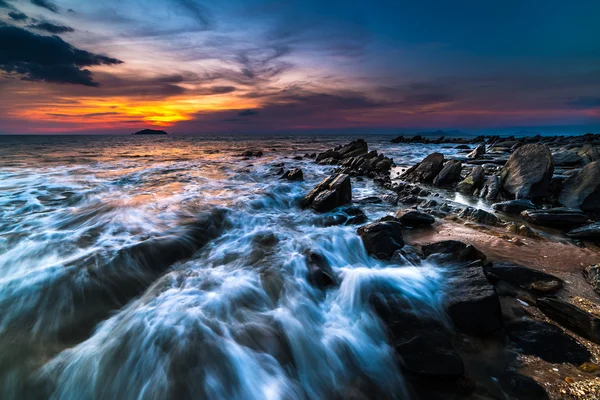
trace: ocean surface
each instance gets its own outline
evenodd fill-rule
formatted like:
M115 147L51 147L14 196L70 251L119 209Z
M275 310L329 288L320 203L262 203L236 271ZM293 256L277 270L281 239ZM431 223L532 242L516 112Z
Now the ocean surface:
M368 257L354 226L330 226L331 215L300 209L298 202L311 188L336 168L294 158L349 142L353 136L36 136L28 137L0 136L0 399L306 399L349 398L358 393L366 397L405 398L406 388L382 324L367 303L372 294L384 290L405 298L419 310L444 320L441 301L444 291L444 274L431 265L413 265L409 257L389 263ZM370 148L384 153L399 165L412 165L435 149L451 156L456 150L433 145L391 145L389 136L366 136ZM309 283L306 254L311 251L322 254L339 276L339 285L324 291ZM369 179L352 179L354 201L385 193ZM360 205L370 221L394 212L397 207L385 203ZM302 167L306 180L300 183L278 179L282 162L284 169ZM238 155L249 149L263 150L264 157L245 159Z

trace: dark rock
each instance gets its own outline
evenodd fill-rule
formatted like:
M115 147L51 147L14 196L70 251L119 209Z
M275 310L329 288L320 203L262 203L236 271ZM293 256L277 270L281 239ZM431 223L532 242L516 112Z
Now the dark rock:
M357 139L342 147L338 151L340 158L346 158L359 156L368 153L368 145L364 139Z
M434 254L442 254L446 256L446 259L451 261L468 262L479 260L484 261L486 260L486 256L472 245L468 245L462 242L454 240L446 240L422 246L422 251L425 257L428 257Z
M325 258L320 253L310 252L306 257L306 261L309 275L308 279L311 284L321 289L323 289L335 284L337 280L332 268Z
M562 192L559 197L559 201L567 207L574 208L579 208L585 211L600 211L600 161L595 161L585 166L580 172L569 177L565 182Z
M246 157L256 157L258 158L263 156L263 152L258 150L249 150L244 152L239 156Z
M475 190L482 188L484 183L485 177L485 172L482 166L475 166L472 170L468 176L462 181L458 184L457 191L466 194L472 195Z
M403 226L415 228L423 227L432 225L435 221L435 218L428 214L412 209L405 209L397 212L396 217Z
M561 151L553 154L554 166L565 166L578 165L583 162L583 158L574 151Z
M350 202L352 197L350 177L345 174L330 175L322 181L310 192L306 195L302 202L302 207L312 207L315 211L322 212L329 211L337 207Z
M338 160L340 159L340 155L338 151L332 150L328 150L326 151L318 154L316 157L315 161L318 163L322 163L326 160L330 159L334 160ZM329 162L328 162L324 164L329 164Z
M466 156L471 159L475 159L479 158L486 153L486 148L484 143L481 143L470 153Z
M503 190L518 199L530 199L542 197L546 195L554 170L554 166L552 156L548 147L544 145L534 144L527 144L516 150L511 156L501 171L501 182Z
M433 185L439 187L449 187L456 182L460 181L461 177L462 165L461 161L455 160L448 160L445 164L443 168L437 176L433 179Z
M527 210L522 212L521 215L525 220L539 225L567 229L580 226L588 222L588 218L581 210L565 208L555 208L551 209Z
M473 221L481 224L494 226L498 224L498 218L494 215L484 210L478 209L471 207L466 207L459 215L459 217L465 219Z
M501 185L500 177L496 175L491 175L488 179L482 188L480 193L480 197L484 198L487 200L493 201L497 199L500 193Z
M486 278L481 267L468 267L452 271L444 306L447 312L457 329L464 333L476 335L488 334L502 328L501 310L498 296L493 287Z
M596 222L591 224L580 227L572 230L567 233L567 236L574 238L579 238L600 239L600 222Z
M529 320L521 320L505 325L505 331L512 342L514 342L520 349L522 353L537 356L550 363L569 363L578 365L589 360L591 355L587 349L572 337L565 333L560 328L548 323Z
M584 164L588 164L596 161L600 161L600 146L593 146L589 144L586 144L579 150L578 155L582 156L583 162Z
M354 203L361 204L376 204L381 203L384 201L379 197L373 196L369 196L371 197L368 197L360 199L354 201Z
M497 279L507 282L513 285L529 291L535 294L554 294L563 287L563 281L559 278L552 275L516 264L508 262L496 262L493 266L489 266L484 269L485 273L488 277L492 276Z
M353 225L365 223L368 220L367 217L361 209L357 207L347 207L340 210L347 215L347 219L345 223L347 225Z
M534 379L517 373L513 371L506 371L499 377L498 382L503 392L515 399L542 400L548 400L549 398L544 388L537 383Z
M548 317L557 322L564 327L581 336L593 342L600 344L600 319L574 305L559 299L546 297L537 299L537 307Z
M167 132L162 130L146 129L144 129L134 133L134 135L167 135Z
M400 177L408 181L419 182L432 183L435 177L439 174L443 167L444 157L442 153L432 153L425 158L421 162L410 168Z
M283 174L282 179L286 179L292 181L300 181L304 180L303 171L299 168L294 168L294 169L287 171Z
M600 264L596 265L592 265L585 267L582 271L583 275L586 280L594 290L596 293L600 294Z
M357 232L361 238L368 253L380 259L390 259L395 251L400 249L404 246L404 242L402 234L402 225L396 218L389 220L378 221L359 228Z
M464 144L462 145L458 145L454 147L454 149L465 150L470 150L470 146L468 145L464 145Z
M492 206L494 210L510 214L519 214L523 211L533 209L535 209L535 205L529 200L521 199L516 200L511 200L493 204Z

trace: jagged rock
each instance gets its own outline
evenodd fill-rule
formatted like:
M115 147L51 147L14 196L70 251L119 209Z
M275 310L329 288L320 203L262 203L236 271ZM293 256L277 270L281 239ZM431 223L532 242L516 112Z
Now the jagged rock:
M583 275L586 280L594 290L596 293L600 294L600 264L596 265L592 265L585 267L582 271Z
M433 179L433 185L439 187L449 187L456 182L460 181L461 177L462 165L461 161L457 160L448 160L445 164L443 168L437 176Z
M468 267L452 271L444 306L447 312L457 329L464 333L477 335L490 333L502 327L501 310L498 296L493 287L486 278L481 267Z
M583 162L583 158L574 151L566 150L568 151L561 151L553 154L554 166L567 166L578 165Z
M498 382L503 392L515 399L542 400L548 400L549 398L544 388L531 378L517 373L513 371L507 371L499 377Z
M527 210L522 212L521 215L526 221L540 225L545 226L568 229L580 226L588 222L588 218L581 210L565 208L553 208L551 209Z
M346 158L359 156L368 153L368 145L364 139L357 139L342 147L337 151L342 159Z
M330 264L327 261L321 254L314 252L310 252L306 257L307 268L309 272L308 281L313 285L321 289L323 289L335 284L337 279Z
M578 155L582 156L583 162L584 164L588 164L592 162L599 161L600 161L600 146L593 146L589 144L586 144L579 150Z
M486 148L484 143L481 143L470 153L466 156L470 159L476 159L480 157L486 153Z
M422 246L422 251L425 257L428 257L434 254L439 254L443 255L445 260L450 261L465 262L478 261L476 260L486 261L486 256L472 245L468 245L462 242L454 240L446 240Z
M537 356L550 363L569 363L578 365L589 360L591 355L587 349L573 338L554 325L548 323L528 320L521 320L505 325L505 331L512 342L517 345L522 353Z
M544 145L536 144L526 144L516 150L510 157L501 172L501 182L503 190L518 199L531 199L545 196L547 192L554 170L554 166L552 156L548 147Z
M300 168L294 168L294 169L287 171L283 174L282 179L286 179L292 181L301 181L304 179L303 172Z
M403 209L405 210L400 210L396 213L396 217L402 225L415 228L428 226L432 225L435 221L434 217L426 213L420 212L416 210L412 209Z
M559 278L552 275L516 264L508 262L497 262L491 266L487 266L484 270L487 277L492 281L501 280L522 288L535 294L553 294L559 291L563 286L563 281Z
M596 239L600 240L600 222L596 222L591 224L580 227L572 230L567 233L567 236L574 238Z
M515 200L511 200L493 204L492 206L494 210L510 214L519 214L526 210L535 209L535 205L529 200L523 199L519 199Z
M500 193L501 185L501 181L499 175L491 175L487 180L482 188L480 193L480 197L484 198L487 200L493 201L497 199Z
M419 182L432 183L435 177L439 174L443 167L444 157L442 153L432 153L425 158L421 162L410 168L400 177L408 181Z
M404 242L402 234L402 225L395 217L384 218L384 219L378 221L359 228L357 233L361 238L368 253L380 259L390 259L395 251L400 249L404 246Z
M478 209L471 207L466 207L459 215L459 217L465 219L473 221L482 224L487 225L491 225L493 226L498 224L498 218L494 215L484 210Z
M567 207L574 208L579 208L585 211L600 211L600 161L596 161L586 165L580 172L571 176L565 181L563 189L559 197L559 201Z
M559 299L546 297L537 299L537 306L546 316L575 333L593 342L600 344L600 319L574 305Z
M352 195L350 177L345 174L330 175L322 181L310 192L306 195L302 202L302 207L312 207L315 211L322 212L329 211L337 207L345 204L351 201Z
M482 166L475 166L472 170L468 176L462 181L458 184L457 191L462 193L471 195L477 189L482 188L484 183L485 177L485 171Z
M340 210L347 215L347 220L345 221L345 225L353 225L365 223L367 221L367 217L361 209L357 207L347 207Z

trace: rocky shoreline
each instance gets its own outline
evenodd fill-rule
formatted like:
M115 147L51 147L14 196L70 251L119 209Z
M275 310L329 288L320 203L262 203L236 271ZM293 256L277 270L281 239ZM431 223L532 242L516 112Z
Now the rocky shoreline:
M575 137L491 137L436 139L397 137L391 144L430 143L440 145L457 144L462 152L459 156L446 159L442 153L432 153L416 165L402 166L377 151L369 151L367 143L361 139L312 156L318 164L338 166L333 174L317 185L300 204L319 213L339 209L348 217L335 220L341 224L361 224L368 222L358 204L352 204L352 179L370 178L389 192L380 199L371 200L390 203L390 215L360 226L357 231L368 253L382 260L410 259L414 265L433 263L446 274L448 283L444 295L444 308L451 327L412 309L403 299L387 296L384 292L372 299L372 308L387 326L398 360L418 398L498 398L503 399L600 398L599 362L600 352L600 251L600 135L587 134ZM489 203L490 211L467 206L448 200L452 192ZM313 263L312 274L325 276L328 283L336 282L330 267Z

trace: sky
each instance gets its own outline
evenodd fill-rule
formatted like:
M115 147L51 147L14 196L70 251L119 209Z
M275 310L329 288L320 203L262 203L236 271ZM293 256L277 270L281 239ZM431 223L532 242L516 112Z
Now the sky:
M175 133L415 132L439 129L457 129L472 133L530 130L551 134L600 132L600 0L525 0L496 2L464 0L383 1L287 0L0 0L0 133L18 134L99 133L129 133L148 127Z

